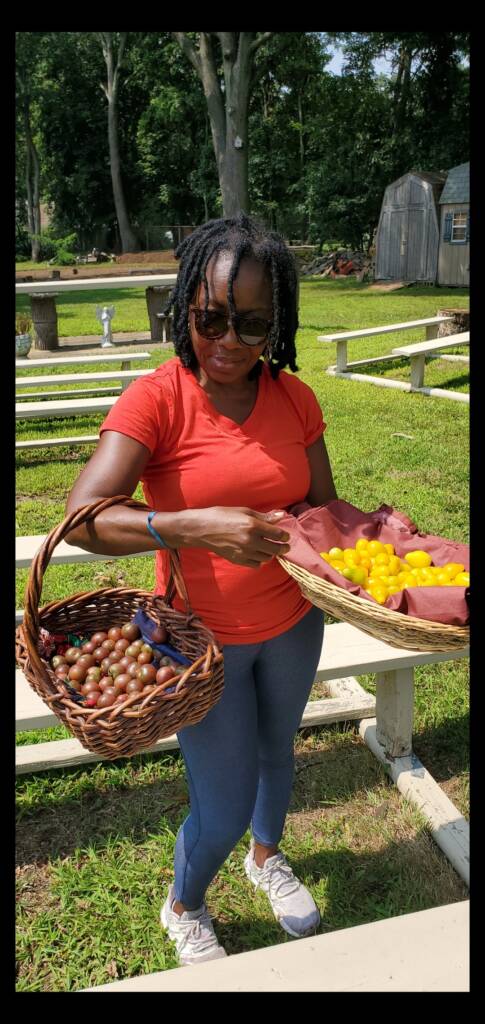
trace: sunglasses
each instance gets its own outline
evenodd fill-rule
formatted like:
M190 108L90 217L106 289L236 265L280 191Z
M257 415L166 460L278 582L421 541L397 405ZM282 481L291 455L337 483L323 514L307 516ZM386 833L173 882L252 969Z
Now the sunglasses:
M272 321L238 314L233 318L217 311L205 310L195 307L189 307L194 314L196 330L200 336L209 341L217 340L226 334L231 324L239 341L244 345L255 346L262 344L266 339L272 326Z

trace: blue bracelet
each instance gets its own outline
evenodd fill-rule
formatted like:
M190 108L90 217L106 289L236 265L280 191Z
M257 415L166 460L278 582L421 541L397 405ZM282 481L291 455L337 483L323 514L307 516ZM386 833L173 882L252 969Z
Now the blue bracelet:
M149 531L154 538L161 547L170 550L168 545L166 543L151 524L153 517L157 514L157 510L153 510L148 514L147 521L147 527Z

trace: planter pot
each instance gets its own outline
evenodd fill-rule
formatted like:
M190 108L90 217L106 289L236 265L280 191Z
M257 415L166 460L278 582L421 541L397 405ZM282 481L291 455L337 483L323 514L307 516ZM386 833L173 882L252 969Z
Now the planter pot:
M22 334L20 335L16 335L15 340L16 353L16 357L22 358L27 357L30 351L32 343L32 338L30 334Z

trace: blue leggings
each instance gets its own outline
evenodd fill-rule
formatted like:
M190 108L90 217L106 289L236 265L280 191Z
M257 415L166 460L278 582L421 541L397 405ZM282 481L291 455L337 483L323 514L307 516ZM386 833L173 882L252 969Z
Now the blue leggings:
M277 845L282 835L290 799L294 773L294 739L314 681L322 646L324 623L324 613L314 606L296 625L283 634L258 644L224 645L224 689L222 697L201 722L183 729L177 734L185 763L190 797L190 813L178 831L175 848L175 897L189 909L196 909L203 903L206 890L222 865L250 825L255 840L264 845Z

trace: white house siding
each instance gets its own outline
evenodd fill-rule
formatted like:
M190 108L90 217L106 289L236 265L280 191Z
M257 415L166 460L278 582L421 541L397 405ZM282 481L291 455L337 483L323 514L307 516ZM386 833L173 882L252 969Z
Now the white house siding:
M441 241L439 249L438 274L438 284L446 286L469 287L469 277L470 243L443 242L444 235L445 217L447 213L460 212L469 212L469 204L463 203L441 204L441 229L440 233Z

